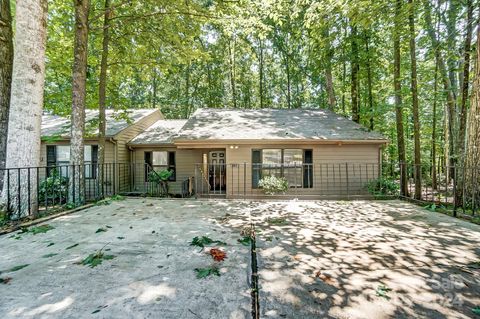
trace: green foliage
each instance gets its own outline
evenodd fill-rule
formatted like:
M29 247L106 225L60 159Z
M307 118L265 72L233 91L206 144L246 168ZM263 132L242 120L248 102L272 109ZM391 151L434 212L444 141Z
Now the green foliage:
M366 185L368 192L373 195L378 197L385 196L397 196L399 193L399 186L397 182L398 181L393 180L380 178L381 179L377 179L369 181Z
M67 247L66 250L69 250L73 248L78 246L80 244L77 243L72 245Z
M273 175L269 175L271 176L264 176L259 182L259 187L261 187L266 195L273 195L277 194L284 193L288 190L289 186L288 181L283 177L277 177Z
M164 170L160 171L150 171L148 175L148 180L149 182L153 182L157 184L168 182L169 178L173 175L173 171L169 170Z
M388 297L388 292L389 292L393 289L386 287L388 286L383 285L379 285L376 290L376 294L377 296L382 297L388 300L392 299L390 297L389 295Z
M53 257L59 254L55 253L48 253L50 254L46 254L41 257L44 258L48 258Z
M276 225L284 225L288 224L288 222L286 218L282 217L270 217L272 218L268 218L267 221L269 224Z
M50 176L41 182L39 188L39 201L42 203L46 202L51 203L62 203L66 201L68 196L68 178L61 176L56 169L51 169Z
M110 260L116 257L113 255L106 255L100 250L95 253L91 254L87 257L81 261L81 264L93 268L101 264L105 260Z
M206 268L195 268L196 276L199 279L205 278L212 275L220 276L221 275L218 269L218 268L213 267L210 267Z
M52 226L47 224L43 224L45 225L36 226L28 228L29 227L22 227L20 232L19 235L16 236L20 237L15 239L20 239L21 237L20 235L29 233L35 235L48 232L48 231L53 229L56 228Z
M23 264L21 265L15 266L6 271L7 272L15 272L20 270L30 265L28 264Z
M95 233L105 232L108 230L105 228L98 228Z
M250 246L252 241L252 238L249 236L244 236L243 238L236 240L240 243L245 246Z
M193 238L190 244L190 246L194 246L203 247L213 244L223 245L227 245L226 243L218 240L214 240L206 236L197 237L199 236Z

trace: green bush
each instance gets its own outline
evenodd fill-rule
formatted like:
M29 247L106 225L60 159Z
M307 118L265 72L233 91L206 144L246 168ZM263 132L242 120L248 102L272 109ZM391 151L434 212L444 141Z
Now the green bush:
M40 183L39 190L39 201L42 203L48 202L49 203L62 203L66 202L67 197L68 193L68 178L61 176L56 170L52 170L50 176Z
M388 179L375 179L367 183L367 189L370 194L377 196L394 196L399 194L399 187L398 183L394 180Z
M285 193L288 189L289 188L289 184L287 180L283 177L278 177L271 175L270 176L266 176L262 178L259 182L259 187L261 187L266 195L273 195L281 193Z
M153 182L157 184L159 184L163 182L168 182L168 181L173 174L173 171L169 170L164 170L160 171L150 171L148 174L148 180L149 182Z

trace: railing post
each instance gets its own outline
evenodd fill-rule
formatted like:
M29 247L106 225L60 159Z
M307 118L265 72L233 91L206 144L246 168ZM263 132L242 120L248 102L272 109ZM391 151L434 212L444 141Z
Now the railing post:
M345 163L346 179L347 196L347 200L348 199L350 198L349 183L348 167L348 163Z
M17 193L18 199L18 212L20 218L21 212L21 178L20 174L21 174L20 168L18 168L17 171L17 183L18 183L17 187L18 195Z
M30 180L31 176L30 171L31 167L27 168L27 175L28 181L27 185L28 189L27 194L28 192L28 214L30 217L31 213L31 193L30 195L31 187L31 182Z
M245 201L246 198L246 165L247 165L245 161L244 164L244 170L243 185L244 186L243 189L243 195Z
M456 217L457 217L457 193L456 195L457 189L457 167L455 164L453 167L453 205L454 203L453 216Z

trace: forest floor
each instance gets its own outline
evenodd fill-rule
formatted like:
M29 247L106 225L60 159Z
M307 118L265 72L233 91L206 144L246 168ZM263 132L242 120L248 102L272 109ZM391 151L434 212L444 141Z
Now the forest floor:
M0 266L0 318L149 318L251 318L252 301L251 290L252 271L250 246L238 241L254 226L256 233L260 318L395 318L399 317L470 318L480 311L480 226L426 210L402 201L233 201L127 199L102 206L97 206L52 220L43 225L31 227L28 232L18 232L0 237ZM189 244L195 236L205 236L223 242L212 245L226 252L226 260L214 263L207 247L203 249ZM203 279L211 269L218 269L219 276L215 273Z

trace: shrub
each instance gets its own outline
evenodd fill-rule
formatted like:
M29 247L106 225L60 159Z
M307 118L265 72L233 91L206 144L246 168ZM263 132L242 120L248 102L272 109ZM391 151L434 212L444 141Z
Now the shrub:
M62 203L66 202L68 193L68 178L61 176L56 170L52 170L50 176L40 183L39 190L39 201L42 203L46 202L49 203Z
M399 187L398 183L394 180L388 179L375 179L367 183L367 189L370 194L377 196L391 196L398 195L399 191Z
M288 181L283 177L278 177L271 175L270 176L266 176L262 178L259 182L259 187L261 187L266 195L273 195L281 193L285 193L288 190L289 186Z
M167 170L157 171L150 171L148 174L148 181L154 183L158 186L160 186L161 195L165 196L168 195L169 191L168 181L173 174L173 171L169 170L165 169Z

